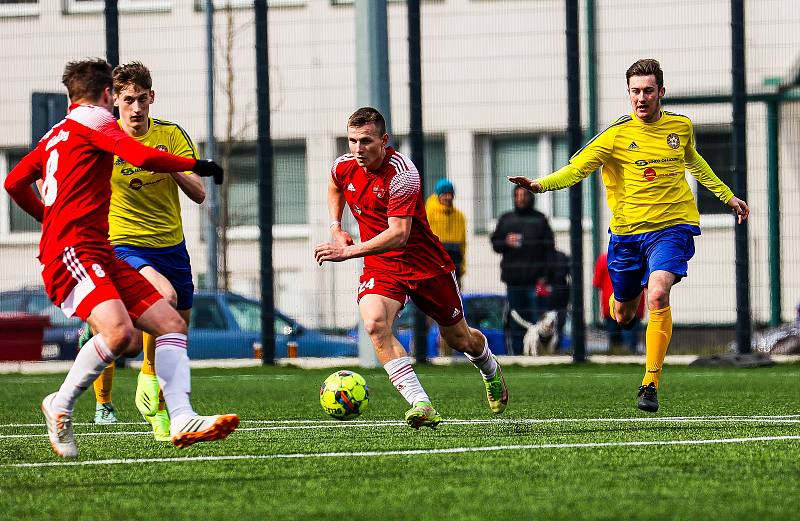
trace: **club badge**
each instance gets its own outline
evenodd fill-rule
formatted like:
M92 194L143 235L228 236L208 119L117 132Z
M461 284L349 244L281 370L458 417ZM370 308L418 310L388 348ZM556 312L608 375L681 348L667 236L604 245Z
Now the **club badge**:
M673 149L677 149L680 145L680 140L678 135L674 133L671 133L667 136L666 141L669 147Z

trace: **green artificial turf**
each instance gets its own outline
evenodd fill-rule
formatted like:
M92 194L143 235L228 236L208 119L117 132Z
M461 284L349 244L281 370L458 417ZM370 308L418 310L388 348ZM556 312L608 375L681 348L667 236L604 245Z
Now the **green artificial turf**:
M505 372L510 389L510 405L499 421L488 409L477 371L470 366L416 367L421 381L446 420L435 430L414 431L401 422L407 405L380 370L358 370L367 380L371 391L369 409L357 420L340 423L325 416L318 404L318 386L331 371L268 367L193 370L193 400L199 414L238 413L243 420L238 431L222 442L198 444L183 450L152 440L134 407L135 371L118 369L113 397L124 425L93 426L94 401L91 391L79 400L75 416L80 465L66 465L51 452L38 406L41 398L59 387L64 375L1 375L0 416L0 519L224 519L248 521L266 519L398 519L501 519L784 520L797 518L800 507L800 365L794 364L755 369L721 369L667 368L660 394L661 409L655 416L635 409L635 395L643 369L633 366L506 367ZM715 441L783 436L796 438L721 443ZM665 444L661 442L711 440L707 443ZM17 464L56 464L20 468Z

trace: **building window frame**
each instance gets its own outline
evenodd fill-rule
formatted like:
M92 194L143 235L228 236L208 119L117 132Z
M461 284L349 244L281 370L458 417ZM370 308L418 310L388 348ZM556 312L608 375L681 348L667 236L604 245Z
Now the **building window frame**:
M32 2L20 2L0 5L0 18L26 17L37 16L40 14L41 9L39 0Z

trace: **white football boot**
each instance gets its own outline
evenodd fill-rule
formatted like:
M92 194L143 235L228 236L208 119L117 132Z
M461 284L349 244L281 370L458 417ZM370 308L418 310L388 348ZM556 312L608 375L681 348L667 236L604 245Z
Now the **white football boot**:
M41 404L41 409L45 417L48 430L49 440L54 451L57 455L63 458L73 458L77 457L77 446L74 437L72 419L68 413L56 411L53 407L52 403L57 393L52 393L44 398Z

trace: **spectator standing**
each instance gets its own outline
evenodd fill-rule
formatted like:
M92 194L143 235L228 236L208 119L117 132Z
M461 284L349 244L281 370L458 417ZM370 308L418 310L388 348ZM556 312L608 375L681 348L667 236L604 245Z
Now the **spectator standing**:
M442 178L435 185L435 192L426 200L426 211L431 229L442 243L447 253L456 267L455 271L459 287L461 287L461 280L465 272L466 234L466 222L464 214L454 206L454 186L450 180Z
M500 216L496 228L491 237L493 250L502 255L501 264L501 280L506 284L509 309L516 309L521 316L532 323L538 321L541 314L549 308L548 298L542 290L548 275L547 260L553 257L554 241L552 230L545 215L534 209L533 194L524 188L516 187L513 192L514 209ZM513 320L508 320L507 334L509 353L522 354L524 329Z

